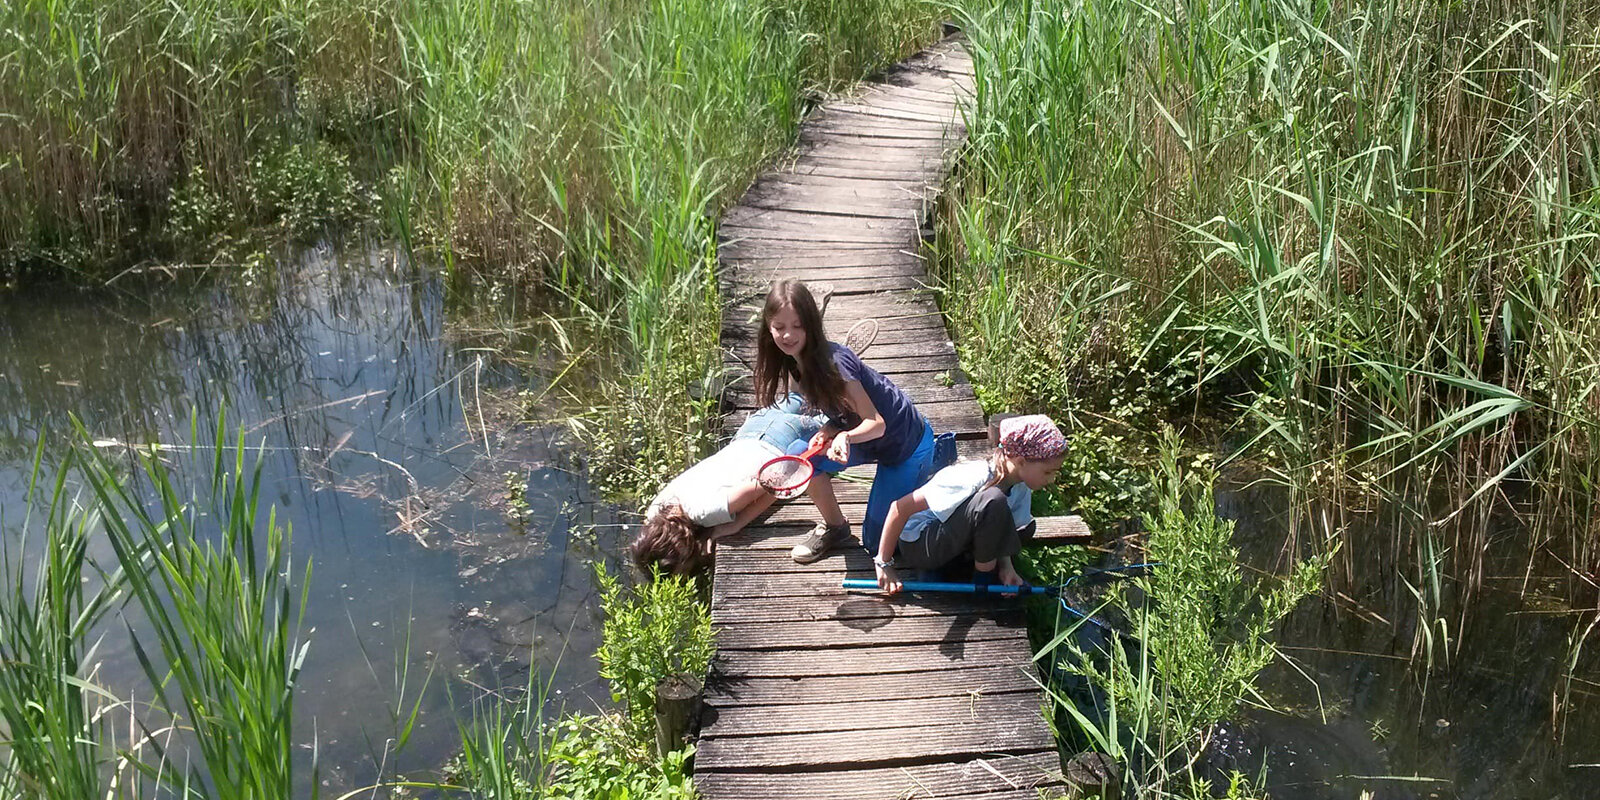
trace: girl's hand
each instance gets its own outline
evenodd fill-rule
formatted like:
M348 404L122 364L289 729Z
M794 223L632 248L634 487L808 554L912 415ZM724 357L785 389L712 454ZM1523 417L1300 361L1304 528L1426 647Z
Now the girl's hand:
M816 432L808 442L808 449L820 446L826 447L835 434L825 427Z
M893 566L876 566L876 575L879 587L886 593L892 595L898 593L903 587Z
M708 537L708 541L714 541L736 533L743 528L734 522L729 522L715 526L711 529Z
M850 451L850 442L847 433L841 432L833 438L832 442L828 449L826 454L829 459L835 462L842 464L848 462Z

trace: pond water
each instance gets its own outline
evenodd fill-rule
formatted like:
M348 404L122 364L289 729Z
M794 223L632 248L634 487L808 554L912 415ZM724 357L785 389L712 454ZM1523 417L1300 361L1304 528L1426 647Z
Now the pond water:
M1432 670L1413 662L1412 652L1421 638L1415 603L1385 551L1398 522L1377 511L1356 517L1351 537L1353 571L1318 597L1309 598L1282 624L1277 642L1294 665L1281 660L1265 672L1260 683L1267 697L1284 713L1253 712L1230 726L1224 738L1233 750L1249 752L1240 764L1266 762L1275 797L1352 798L1367 790L1375 798L1600 798L1600 663L1592 649L1569 663L1573 626L1593 620L1593 593L1576 609L1566 601L1562 565L1528 560L1529 533L1511 521L1501 522L1484 557L1485 587L1468 602L1466 614L1434 628L1435 641L1450 640L1450 653L1436 646ZM1219 513L1236 521L1236 538L1246 562L1271 569L1287 533L1284 495L1268 486L1235 487L1218 492Z
M50 289L0 294L0 509L21 510L34 444L43 436L49 453L65 438L72 413L102 442L169 443L180 479L193 474L182 454L210 454L189 436L191 411L206 432L225 403L230 429L244 428L263 459L262 501L293 527L293 561L313 565L304 629L313 630L296 708L303 764L315 736L324 796L446 761L458 742L455 722L480 692L525 684L531 666L550 687L552 702L570 710L593 709L607 694L592 657L600 627L591 561L613 563L624 520L586 485L555 430L518 425L518 393L540 389L498 356L507 339L476 334L433 273L386 252L370 252L352 261L318 249L284 261L265 282L236 276L205 280L190 275L127 277L92 293ZM142 684L127 636L111 635L100 649L100 682L121 694ZM421 697L421 721L403 752L391 753L397 713ZM516 493L525 495L528 523L518 526L506 514ZM4 514L6 545L16 549L18 513ZM110 547L100 541L97 556L110 562Z

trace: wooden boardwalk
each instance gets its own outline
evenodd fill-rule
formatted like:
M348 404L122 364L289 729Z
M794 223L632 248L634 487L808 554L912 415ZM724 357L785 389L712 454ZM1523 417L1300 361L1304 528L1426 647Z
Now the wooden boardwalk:
M1057 749L1042 711L1045 701L1032 676L1031 651L1020 609L1014 604L935 596L885 598L840 590L843 577L873 577L870 559L858 545L804 566L792 563L788 551L817 518L807 499L777 508L761 523L718 547L711 606L719 644L706 694L695 767L697 787L708 800L798 798L852 800L979 797L989 800L1036 800L1040 790L1060 786ZM881 330L863 358L907 391L938 431L955 431L967 456L984 452L985 420L958 363L918 255L929 204L965 135L959 107L972 94L972 64L958 41L946 40L911 58L856 94L827 104L805 122L794 162L758 179L720 224L725 357L734 371L748 376L756 315L772 280L792 275L836 290L824 316L829 336L838 342L858 319L877 318ZM858 535L867 492L864 484L839 483L840 500ZM739 409L725 422L730 432L751 409L753 398L747 378L734 384L728 399ZM1043 532L1075 539L1087 533L1074 518L1045 521Z

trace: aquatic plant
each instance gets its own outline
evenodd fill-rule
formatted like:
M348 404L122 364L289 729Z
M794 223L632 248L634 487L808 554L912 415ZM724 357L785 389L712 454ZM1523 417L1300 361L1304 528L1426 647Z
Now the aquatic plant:
M127 592L143 612L149 633L133 632L133 647L160 708L184 728L198 756L192 761L138 765L152 779L179 768L174 763L188 763L189 774L179 777L190 794L221 800L292 796L296 791L293 727L295 686L310 643L298 631L310 575L309 564L299 576L299 594L295 593L295 569L289 557L289 530L276 522L275 509L259 516L260 455L253 466L246 463L243 435L230 444L224 417L219 413L207 484L184 495L156 450L133 450L131 466L87 445L81 448L82 474L101 507L103 525L121 568ZM128 467L155 493L149 502L129 484ZM79 426L78 440L88 444L92 438ZM191 424L191 440L199 441L199 429ZM317 787L314 760L310 784Z
M59 470L52 480L43 476L36 456L22 526L24 545L37 524L43 530L37 551L26 547L4 552L4 595L0 597L0 740L0 796L67 800L104 795L113 752L100 744L108 723L105 713L117 704L114 697L93 683L94 648L92 634L119 597L121 577L100 572L87 553L96 518L92 510L81 505L69 490L66 470Z
M1230 719L1246 702L1259 702L1254 679L1276 656L1271 632L1302 598L1318 590L1329 556L1301 559L1283 577L1247 578L1231 540L1233 524L1217 517L1212 489L1215 473L1181 467L1182 443L1169 428L1162 438L1158 466L1150 482L1156 487L1154 507L1147 516L1146 557L1160 565L1138 581L1139 592L1112 592L1105 602L1125 624L1116 636L1090 626L1081 617L1059 613L1054 626L1062 630L1039 653L1058 675L1048 688L1061 717L1075 723L1068 737L1122 761L1136 793L1177 790L1217 778L1197 768L1205 756L1212 725Z

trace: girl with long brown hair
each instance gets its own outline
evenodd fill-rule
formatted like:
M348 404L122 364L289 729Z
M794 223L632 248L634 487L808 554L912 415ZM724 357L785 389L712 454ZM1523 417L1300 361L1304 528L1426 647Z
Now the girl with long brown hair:
M833 492L831 476L850 466L867 463L878 464L862 525L862 544L875 553L890 504L913 490L931 475L935 448L933 430L903 391L863 362L854 351L826 339L820 311L809 289L799 280L785 279L775 283L767 296L758 333L755 378L758 402L766 405L782 393L799 392L812 407L827 415L830 423L812 439L827 438L826 453L813 459L817 472L806 488L822 519L791 554L795 561L808 564L850 539L850 529Z

